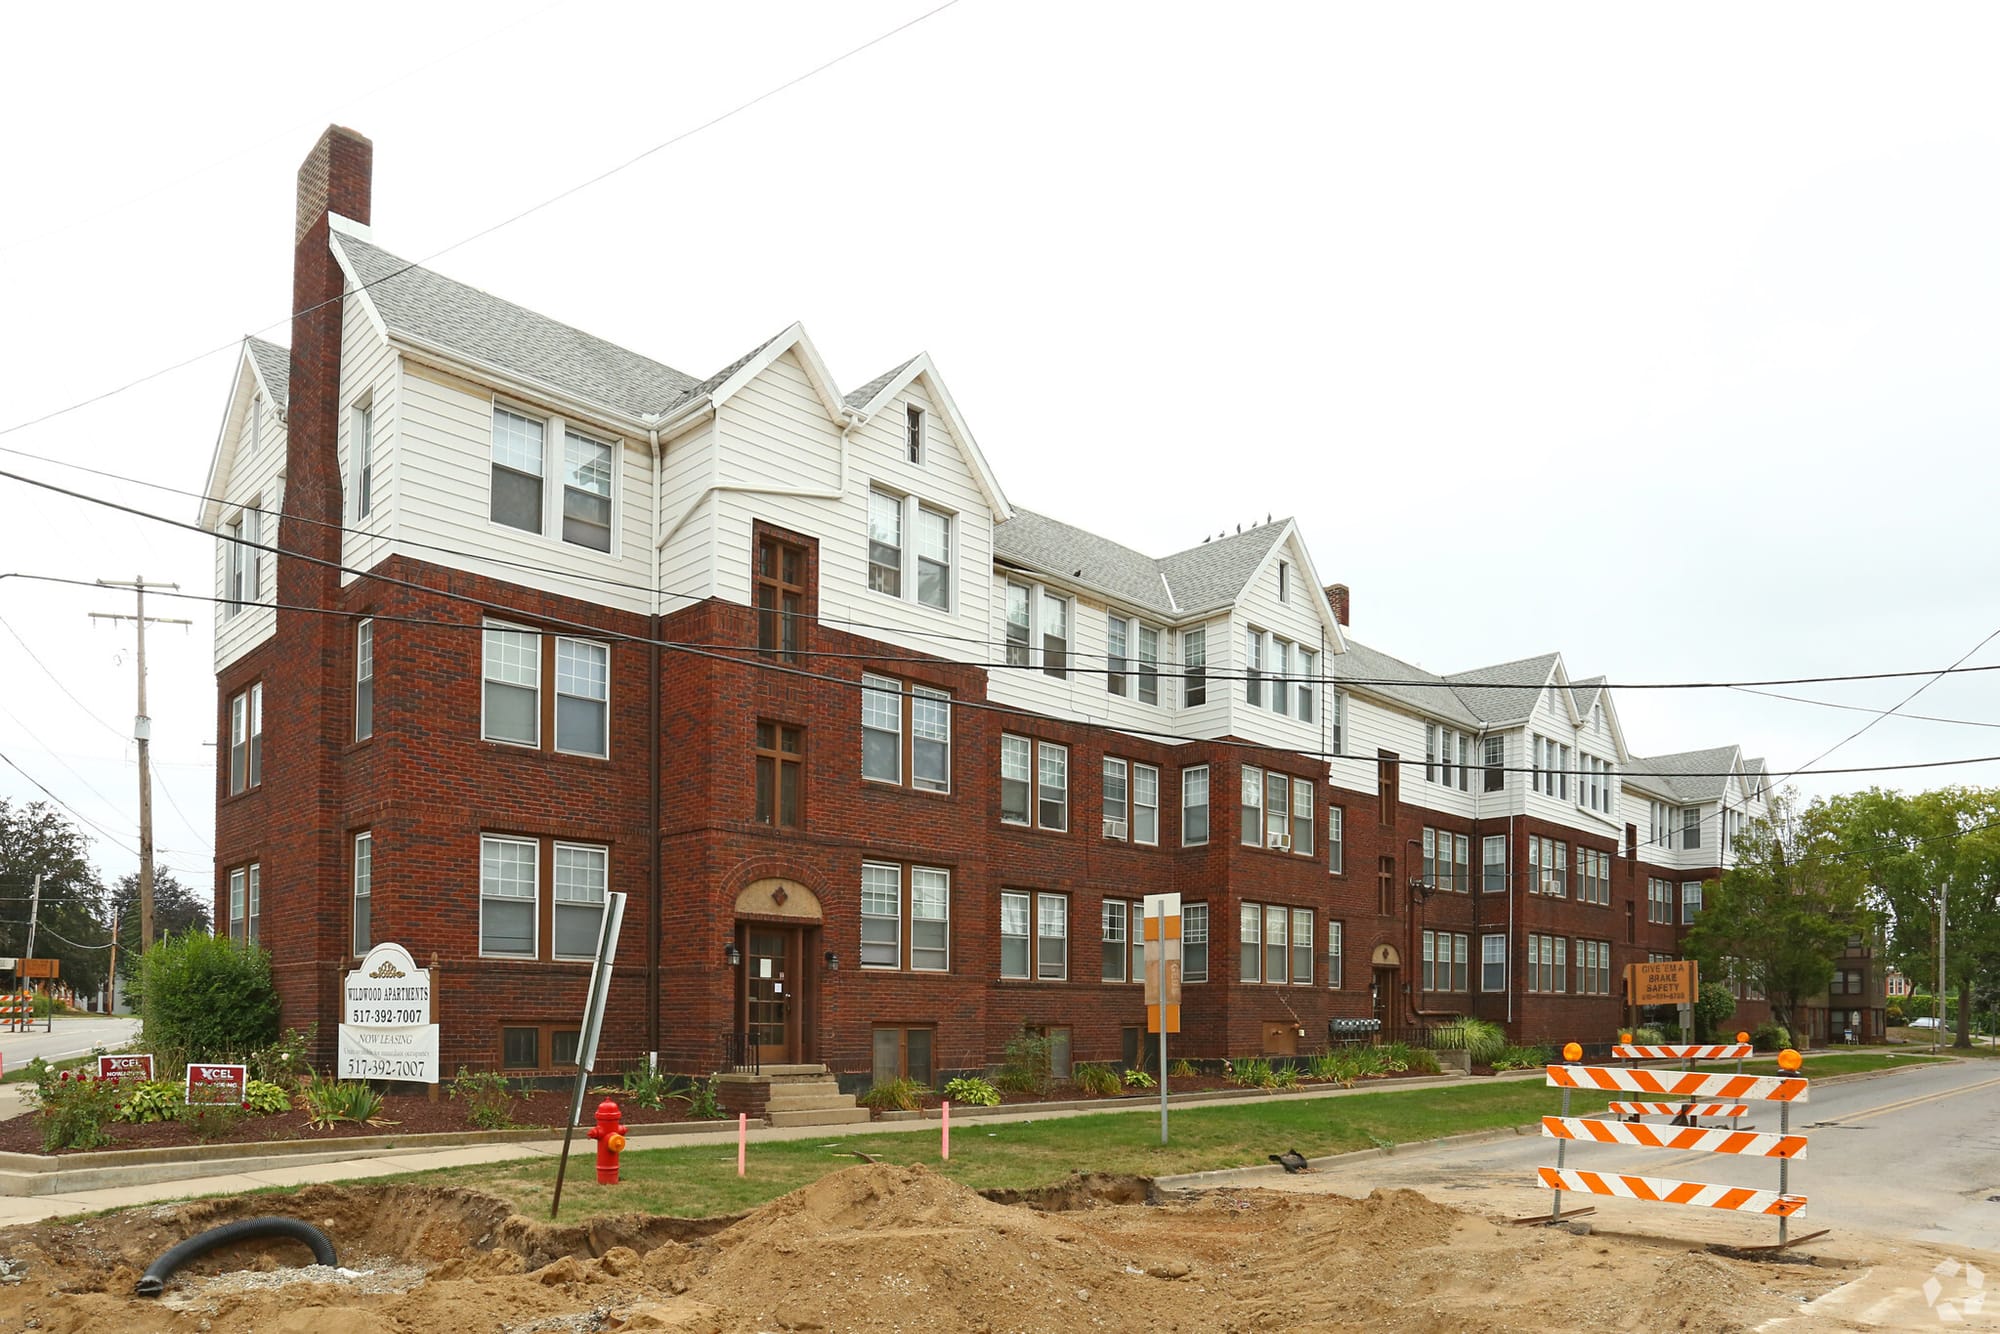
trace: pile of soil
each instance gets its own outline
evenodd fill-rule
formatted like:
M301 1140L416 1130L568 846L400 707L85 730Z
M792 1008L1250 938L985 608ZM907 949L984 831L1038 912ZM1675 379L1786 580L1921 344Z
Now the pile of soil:
M463 1133L478 1129L468 1118L465 1103L442 1092L434 1103L424 1094L385 1095L375 1125L339 1123L324 1129L310 1126L303 1106L269 1116L246 1116L204 1142L177 1122L111 1123L104 1128L113 1142L98 1151L167 1146L184 1146L207 1142L235 1143L307 1140L390 1134ZM540 1091L532 1097L515 1099L509 1118L518 1128L547 1128L558 1134L569 1116L570 1094L565 1091ZM32 1112L0 1122L0 1151L44 1154L39 1114ZM663 1110L650 1110L615 1095L626 1125L677 1123L689 1120L686 1103L670 1099ZM585 1102L584 1123L589 1126L602 1095L592 1095Z
M735 1220L682 1220L633 1215L556 1229L516 1215L501 1201L473 1193L421 1187L308 1188L293 1195L199 1202L0 1231L0 1329L289 1334L387 1334L440 1329L528 1334L605 1330L1156 1330L1521 1331L1576 1328L1746 1330L1839 1282L1814 1268L1720 1259L1674 1247L1504 1226L1399 1190L1365 1198L1230 1191L1161 1204L1097 1204L1108 1192L1085 1182L1042 1198L1043 1209L998 1203L923 1169L871 1164L841 1171ZM255 1244L198 1260L155 1302L133 1297L133 1283L159 1250L218 1222L286 1211L324 1228L337 1245L341 1269L292 1269L307 1257L295 1243ZM1124 1198L1148 1194L1144 1183L1124 1182Z

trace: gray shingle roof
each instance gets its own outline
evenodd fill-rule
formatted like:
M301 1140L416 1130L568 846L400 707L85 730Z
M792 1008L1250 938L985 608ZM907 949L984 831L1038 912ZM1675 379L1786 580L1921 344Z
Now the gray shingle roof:
M250 335L245 341L247 349L254 361L258 372L274 401L274 406L282 413L288 405L289 373L289 349Z
M1685 804L1697 804L1720 799L1728 780L1721 775L1739 763L1740 749L1736 744L1721 747L1650 757L1633 756L1630 766L1637 776L1625 780L1631 785L1667 796Z
M782 331L765 340L705 380L693 386L682 401L692 400L711 393L718 388L740 369L755 358L782 335Z
M1607 679L1601 675L1572 683L1571 690L1579 715L1587 719L1593 707L1597 702Z
M346 255L388 329L444 350L459 353L631 416L666 412L690 396L697 383L692 376L524 308L405 261L351 235L336 233L330 241Z
M1014 517L994 527L995 556L1018 566L1078 581L1171 618L1233 604L1290 521L1281 520L1158 559L1066 523L1015 506Z
M1360 685L1352 687L1402 704L1432 716L1473 728L1481 727L1483 720L1469 709L1444 678L1362 644L1350 637L1346 637L1347 652L1332 659L1335 679L1391 683Z
M1167 556L1157 563L1170 589L1174 600L1183 610L1194 611L1233 603L1268 556L1291 520L1285 519L1254 527L1247 531L1200 544Z
M846 406L857 409L864 406L892 380L902 373L916 358L912 357L894 367L845 395L843 402Z
M1447 675L1444 679L1456 685L1467 684L1480 687L1455 691L1469 711L1487 725L1513 724L1528 719L1556 664L1558 655L1551 653Z
M995 556L1010 563L1065 579L1078 579L1091 586L1167 616L1177 614L1154 559L1087 531L1015 506L1012 518L993 526Z

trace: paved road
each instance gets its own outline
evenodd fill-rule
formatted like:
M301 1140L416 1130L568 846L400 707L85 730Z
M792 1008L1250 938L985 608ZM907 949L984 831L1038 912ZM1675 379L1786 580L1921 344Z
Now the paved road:
M1913 1068L1891 1076L1816 1087L1808 1104L1792 1109L1791 1129L1810 1135L1808 1156L1791 1168L1791 1190L1809 1197L1806 1217L1792 1223L1792 1236L1827 1228L1919 1243L2000 1252L2000 1199L2000 1154L2000 1062L1982 1059ZM1478 1144L1442 1147L1337 1163L1323 1173L1270 1183L1284 1188L1363 1193L1374 1187L1414 1187L1455 1203L1477 1202L1523 1215L1550 1208L1550 1193L1529 1185L1536 1166L1554 1163L1555 1142L1535 1135ZM1717 1155L1571 1144L1565 1163L1570 1167L1770 1187L1777 1184L1777 1164ZM1565 1196L1565 1207L1597 1204L1603 1225L1660 1230L1671 1212L1674 1232L1707 1234L1726 1218L1735 1240L1775 1241L1775 1223L1691 1208ZM1759 1106L1754 1128L1765 1132L1779 1129L1776 1109ZM1551 1113L1560 1094L1550 1090Z
M83 1055L99 1045L111 1050L130 1041L139 1029L137 1017L101 1017L57 1016L50 1032L38 1027L29 1033L0 1033L0 1055L6 1071L14 1071L38 1056L51 1060Z

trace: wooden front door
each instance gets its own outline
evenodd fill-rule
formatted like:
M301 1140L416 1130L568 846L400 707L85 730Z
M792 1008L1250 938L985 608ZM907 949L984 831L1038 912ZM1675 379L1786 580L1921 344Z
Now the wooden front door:
M1373 971L1373 982L1372 989L1374 1016L1386 1030L1398 1029L1398 969L1377 967Z
M779 928L749 927L746 931L744 998L747 1033L760 1063L792 1063L798 1059L798 1022L800 1007L796 989L802 974L798 959L798 931Z

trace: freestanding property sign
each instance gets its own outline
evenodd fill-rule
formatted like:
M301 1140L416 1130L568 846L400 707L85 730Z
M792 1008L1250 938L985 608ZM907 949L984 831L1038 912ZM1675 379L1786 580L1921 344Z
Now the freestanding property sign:
M1182 940L1181 896L1177 893L1145 895L1143 923L1144 998L1148 1017L1148 1031L1159 1034L1159 1086L1161 1093L1161 1143L1168 1143L1167 1062L1167 1034L1180 1031Z
M439 1083L438 1026L432 1022L432 988L429 970L418 968L406 949L391 942L372 947L359 968L347 974L343 987L342 1023L339 1032L339 1077L343 1079L379 1079Z

